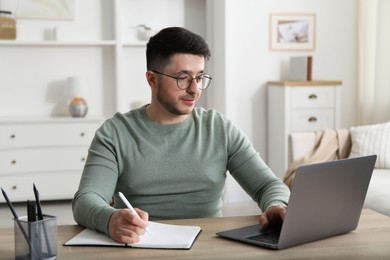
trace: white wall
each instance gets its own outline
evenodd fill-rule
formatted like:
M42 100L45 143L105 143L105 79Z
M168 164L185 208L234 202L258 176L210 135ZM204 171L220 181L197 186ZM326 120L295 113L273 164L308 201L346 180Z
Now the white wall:
M207 0L207 38L212 48L211 69L214 84L204 94L208 107L214 107L228 116L248 135L263 158L266 159L267 122L266 113L266 81L286 79L289 56L304 55L312 55L314 60L313 71L313 79L342 80L342 127L348 127L355 124L356 118L357 17L357 0ZM6 47L0 46L0 56L5 62L0 62L2 77L0 100L1 107L0 116L61 114L66 112L66 106L58 106L61 100L66 77L76 74L90 75L90 83L93 88L91 95L93 99L90 104L90 114L101 114L113 107L113 64L107 64L107 60L114 55L111 48L91 47L60 48L44 47L30 47L24 50L18 47ZM39 40L43 38L43 32L55 26L59 28L60 38L67 40L73 40L85 37L95 40L109 40L114 38L112 12L109 0L77 0L76 21L63 21L19 20L18 24L20 40ZM316 13L316 50L309 52L269 51L269 13ZM232 200L239 200L246 197L240 193L240 189L229 181L228 188L231 192ZM199 30L204 27L205 17L198 17L198 22L194 18L192 24L186 24L187 27ZM187 0L181 7L187 15L195 13L191 10L196 0ZM82 62L72 62L72 57L85 56ZM32 62L42 55L49 58ZM49 67L51 70L41 71L40 67ZM151 16L151 25L155 25ZM132 95L135 91L123 95Z
M209 105L218 104L217 108L221 109L231 119L236 122L251 139L264 158L266 154L266 127L267 123L266 112L266 81L287 79L287 69L290 56L313 55L313 79L341 80L343 82L342 89L342 127L348 127L355 124L356 118L356 94L357 30L356 26L357 12L357 4L355 0L313 0L283 0L263 1L247 0L249 1L226 0L223 7L226 17L222 18L226 21L224 28L213 28L225 32L224 60L214 62L217 69L213 76L224 77L224 87L216 86L218 79L214 81L212 87L218 90L208 97L210 100ZM269 13L316 13L316 49L309 52L269 51ZM213 52L218 53L221 46L213 46ZM225 97L225 105L219 98ZM217 70L224 68L223 72ZM219 95L220 90L224 92Z
M356 104L357 36L357 1L353 0L293 0L274 0L270 1L262 0L249 0L245 1L235 0L216 0L214 6L214 13L218 13L218 9L224 11L210 33L219 33L219 38L209 37L213 44L214 60L214 67L213 94L208 96L208 104L222 111L231 119L248 135L263 158L266 159L267 122L266 111L266 81L287 79L287 69L290 56L313 55L313 79L342 80L342 108L341 123L342 127L348 127L356 123ZM313 52L269 51L269 17L270 13L314 13L316 17L316 47ZM234 182L228 181L228 189L235 191L233 200L245 199L246 195L240 193ZM224 42L224 46L219 45ZM223 86L219 86L220 82Z

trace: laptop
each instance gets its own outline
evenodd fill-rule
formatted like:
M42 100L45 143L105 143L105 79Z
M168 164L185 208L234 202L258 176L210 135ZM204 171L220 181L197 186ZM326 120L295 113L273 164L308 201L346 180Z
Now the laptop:
M273 249L282 249L346 233L356 229L358 224L367 191L376 160L376 155L372 155L354 158L351 158L328 162L301 166L297 169L295 179L292 188L288 206L285 218L281 226L264 229L258 224L216 233L220 237L236 240L247 243Z

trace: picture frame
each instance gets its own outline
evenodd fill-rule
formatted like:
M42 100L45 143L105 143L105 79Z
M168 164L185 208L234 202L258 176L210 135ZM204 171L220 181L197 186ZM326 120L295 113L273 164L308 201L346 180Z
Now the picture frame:
M311 51L315 50L316 19L316 15L312 13L304 13L300 14L270 14L270 33L270 50L281 51Z
M19 0L16 9L16 17L19 19L41 19L64 20L74 20L75 16L75 0L23 0Z

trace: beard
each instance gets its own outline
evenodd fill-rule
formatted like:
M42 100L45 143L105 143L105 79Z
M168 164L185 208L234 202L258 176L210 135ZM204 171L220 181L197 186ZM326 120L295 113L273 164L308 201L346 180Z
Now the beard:
M172 99L169 95L166 95L163 89L164 87L160 84L158 84L157 89L158 89L157 94L156 96L159 103L169 112L174 115L182 116L183 115L187 115L191 113L193 109L193 107L188 107L181 109L180 110L179 104L180 106L179 101L176 101ZM187 98L196 99L196 94L190 94L186 93L188 94L180 98Z

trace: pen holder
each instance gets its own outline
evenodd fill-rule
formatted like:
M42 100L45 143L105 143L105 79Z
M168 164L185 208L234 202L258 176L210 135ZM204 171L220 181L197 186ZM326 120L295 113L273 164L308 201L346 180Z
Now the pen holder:
M15 259L28 259L32 260L41 259L56 259L57 253L57 222L56 217L47 215L43 215L43 220L39 220L30 222L25 218L14 219L15 248Z

